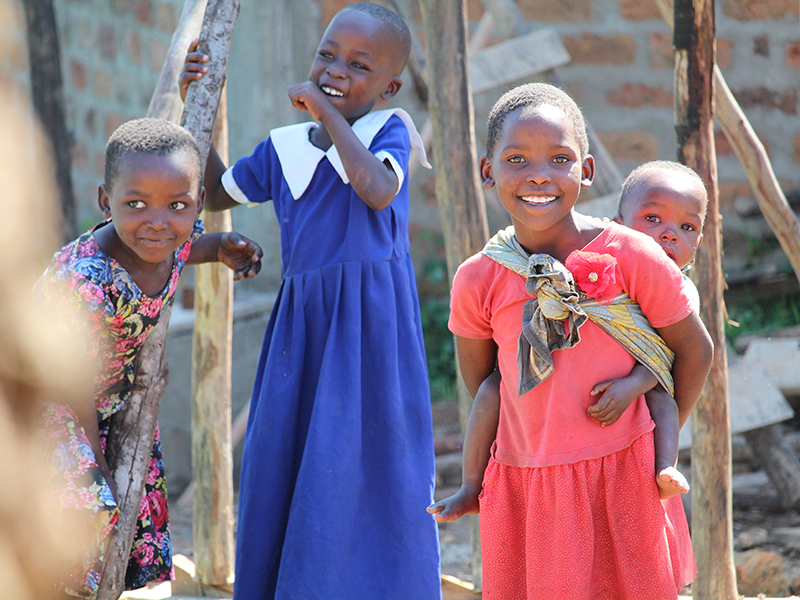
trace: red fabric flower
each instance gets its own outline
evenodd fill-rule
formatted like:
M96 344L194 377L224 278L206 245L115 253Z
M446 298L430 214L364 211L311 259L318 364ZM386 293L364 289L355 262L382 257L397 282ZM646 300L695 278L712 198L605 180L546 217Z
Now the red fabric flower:
M607 304L616 296L616 258L610 255L590 252L574 251L567 258L564 264L572 274L578 288L588 296L594 298L602 304Z

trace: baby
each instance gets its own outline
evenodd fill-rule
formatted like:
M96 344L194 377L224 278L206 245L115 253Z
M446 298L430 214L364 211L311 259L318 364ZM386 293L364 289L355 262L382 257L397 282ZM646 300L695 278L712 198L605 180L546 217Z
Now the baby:
M652 237L681 270L688 270L694 261L695 253L703 238L702 232L707 206L707 195L703 181L692 169L676 162L666 161L652 161L644 164L633 170L623 184L616 216L612 220ZM656 461L656 480L661 498L666 498L677 493L687 493L689 489L687 479L676 469L679 429L690 415L681 413L672 398L659 386L644 394L655 424L654 437ZM599 383L591 393L600 396L599 401L588 409L588 414L606 426L612 424L642 391L655 383L655 377L639 363L629 377ZM699 311L699 296L693 283L684 274L684 288L692 298L695 312Z

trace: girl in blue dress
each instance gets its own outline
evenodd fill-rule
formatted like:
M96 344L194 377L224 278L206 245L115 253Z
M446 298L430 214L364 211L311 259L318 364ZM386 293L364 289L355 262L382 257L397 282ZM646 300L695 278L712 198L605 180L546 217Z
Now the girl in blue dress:
M425 510L433 495L434 461L429 389L415 280L409 252L408 222L409 212L408 163L413 149L421 163L428 166L419 135L404 110L371 110L397 93L411 42L406 24L394 13L375 4L357 3L338 12L323 35L308 80L288 90L294 107L308 112L316 121L272 130L268 139L227 171L213 149L206 171L207 206L213 210L272 200L281 229L282 283L266 332L252 398L241 473L234 596L238 599L435 599L441 596L438 538L435 522ZM190 81L202 78L208 58L191 45L180 83L183 96Z

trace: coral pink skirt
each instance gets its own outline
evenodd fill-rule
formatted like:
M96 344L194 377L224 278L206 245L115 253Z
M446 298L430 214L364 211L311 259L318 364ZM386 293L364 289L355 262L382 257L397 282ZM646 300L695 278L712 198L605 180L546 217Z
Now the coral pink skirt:
M695 577L696 571L686 518L679 495L665 501L659 500L654 473L654 456L652 432L636 439L629 447L607 456L571 464L534 468L513 467L491 460L485 474L480 503L484 598L489 600L675 600L680 590Z

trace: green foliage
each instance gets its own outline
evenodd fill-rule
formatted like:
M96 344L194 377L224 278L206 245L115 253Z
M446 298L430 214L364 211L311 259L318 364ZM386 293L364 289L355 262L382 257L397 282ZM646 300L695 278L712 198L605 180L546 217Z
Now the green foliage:
M739 336L749 333L765 332L784 327L800 325L800 293L793 291L787 291L767 297L746 292L735 300L726 302L729 319L739 324L738 325L726 324L726 335L729 340L734 343Z
M420 306L432 400L436 401L456 397L456 375L453 334L446 328L449 316L449 280L446 262L444 258L444 246L441 234L426 230L421 232L416 244L416 253L424 255L418 257L423 266L417 275L417 282L420 294Z
M447 323L449 316L449 305L448 298L422 298L420 303L423 332L425 343L432 401L456 397L456 374L454 352L454 341L452 333L447 329Z

